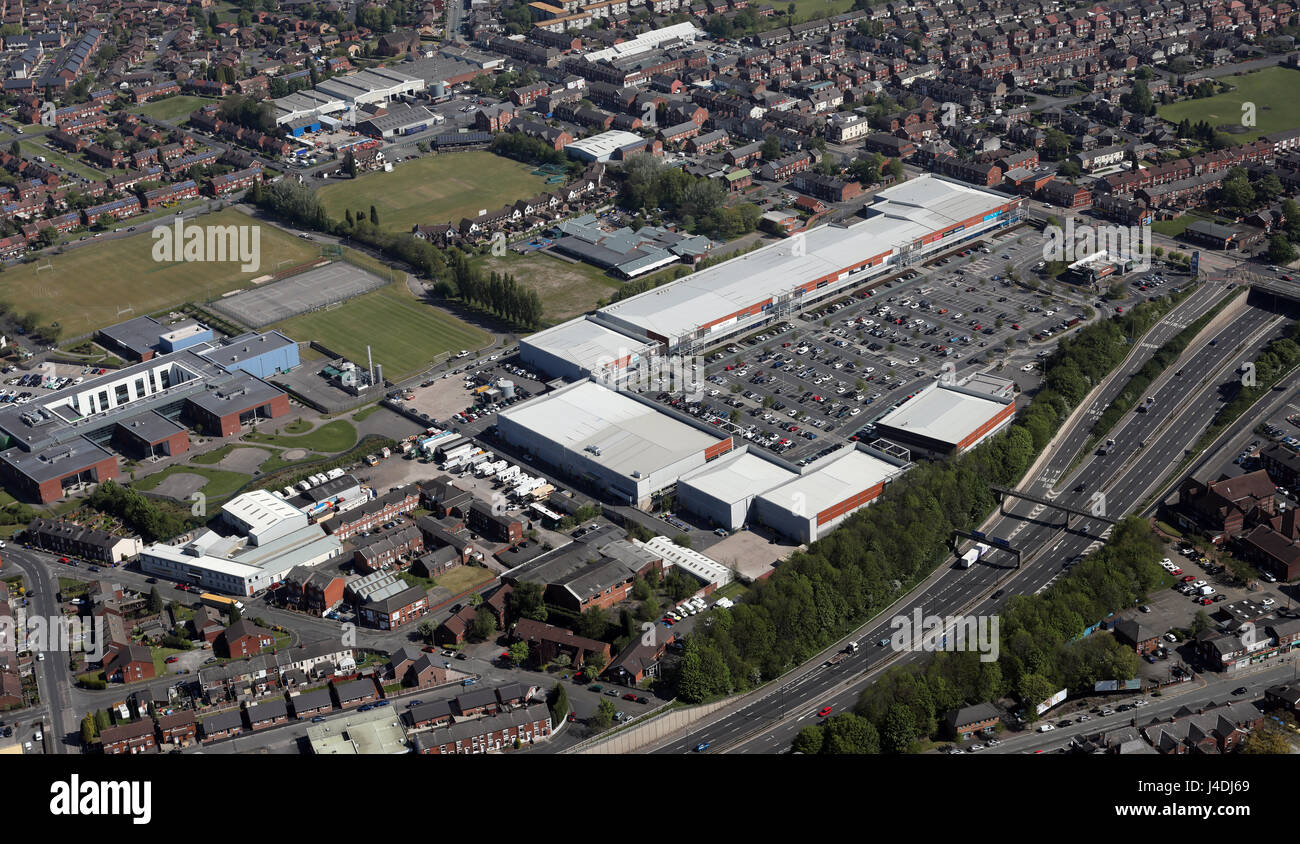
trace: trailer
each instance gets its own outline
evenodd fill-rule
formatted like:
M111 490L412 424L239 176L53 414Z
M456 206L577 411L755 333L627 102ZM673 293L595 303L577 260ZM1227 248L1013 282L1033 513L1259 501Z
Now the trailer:
M330 470L327 474L328 479L333 480L342 477L346 472L341 468L335 468Z
M555 487L551 484L547 483L543 483L542 485L533 490L528 494L536 501L542 501L555 491Z
M444 461L450 461L458 456L471 453L476 447L472 442L467 441L448 447L439 447L435 452L440 455L440 459Z
M974 563L983 558L991 549L987 544L981 543L977 543L974 547L965 552L960 559L959 563L959 567L963 569L968 569Z
M516 481L520 475L520 470L518 466L508 465L504 468L498 471L496 477L497 483L503 485Z
M480 477L491 477L505 469L509 464L503 460L499 460L478 465L475 471L476 475Z
M382 457L386 459L392 455L392 450L388 447L383 447L380 453Z

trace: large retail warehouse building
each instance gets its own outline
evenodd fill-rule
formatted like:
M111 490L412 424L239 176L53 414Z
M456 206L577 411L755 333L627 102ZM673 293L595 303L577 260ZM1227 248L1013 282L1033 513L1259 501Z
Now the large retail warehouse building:
M878 192L865 220L849 225L826 225L687 276L682 279L601 308L586 318L628 337L629 350L644 342L656 343L665 354L688 354L796 312L871 278L896 272L920 260L1018 220L1022 200L927 174ZM555 375L554 364L574 342L565 332L552 330L524 339L520 355L531 365ZM610 354L610 366L622 356Z

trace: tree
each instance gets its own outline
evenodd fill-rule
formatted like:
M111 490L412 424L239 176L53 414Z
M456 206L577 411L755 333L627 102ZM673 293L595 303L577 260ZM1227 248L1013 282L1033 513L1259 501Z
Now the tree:
M427 645L433 644L436 626L430 621L422 621L418 627L417 631L422 641Z
M1242 754L1259 755L1285 755L1293 752L1286 732L1273 724L1266 722L1252 730L1243 744L1241 750Z
M552 724L558 726L567 716L571 708L567 695L567 691L563 683L557 682L551 693L549 703Z
M1214 627L1214 622L1206 612L1202 609L1197 611L1193 619L1191 629L1194 636L1198 634Z
M94 716L97 734L101 732L111 726L111 721L110 716L107 710L96 710Z
M94 713L87 713L82 722L81 732L83 745L88 745L92 743L97 734L95 718Z
M493 613L486 608L481 608L475 613L475 617L470 629L471 638L482 641L490 638L497 630L497 622Z
M511 661L516 665L523 665L528 661L530 654L530 648L527 642L522 641L513 643L509 646L508 651Z
M242 619L242 611L237 607L232 605L229 609L229 623L233 624Z
M1270 238L1267 254L1269 262L1279 266L1288 264L1296 259L1296 249L1283 234L1276 234Z
M781 146L779 138L774 135L769 135L764 140L761 151L762 157L766 161L771 161L781 157Z
M612 725L614 716L617 710L614 703L607 698L602 698L596 713L589 722L593 729L600 731L608 728Z
M586 656L583 670L588 679L596 679L607 664L606 658L602 653L594 652Z
M379 220L376 208L372 203L369 210L369 217L370 221L373 225L378 226L379 224Z
M344 165L348 176L355 179L358 173L358 168L353 151L349 150L346 156Z
M155 614L162 612L164 608L164 603L159 590L156 585L151 588L148 598L147 606L150 613Z
M509 615L511 619L526 618L544 623L549 615L543 598L543 590L541 584L534 582L524 582L512 591L507 600Z
M916 720L914 715L908 706L900 702L890 706L886 716L883 729L880 736L882 748L885 752L897 754L905 753L917 736Z
M577 631L580 635L592 639L598 639L603 636L609 621L605 610L599 606L594 606L581 615L577 624Z
M814 755L820 753L823 747L823 729L817 726L811 725L802 728L795 738L792 744L792 751L807 755Z

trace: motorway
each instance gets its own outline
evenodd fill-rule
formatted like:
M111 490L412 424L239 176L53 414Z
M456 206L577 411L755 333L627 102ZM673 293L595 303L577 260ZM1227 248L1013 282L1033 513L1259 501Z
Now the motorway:
M1237 348L1256 349L1275 337L1284 321L1279 315L1249 307L1215 335L1216 344L1190 348L1171 369L1200 374L1178 379L1168 372L1149 391L1160 411L1129 415L1111 432L1117 444L1107 457L1088 456L1063 485L1065 494L1054 489L1071 464L1091 424L1092 414L1084 414L1024 490L1049 498L1066 495L1062 502L1085 507L1093 491L1103 490L1111 517L1118 517L1139 505L1205 429L1220 405L1218 391L1246 356ZM791 673L785 681L744 699L739 710L730 709L655 748L656 752L687 753L702 741L711 743L710 752L782 752L801 728L817 721L813 711L831 704L837 713L851 709L865 685L883 668L918 655L896 653L875 644L894 632L887 621L868 625L851 636L866 646L833 668L821 667L824 656ZM995 554L969 571L944 567L878 619L910 614L917 607L926 615L992 614L1000 602L983 596L995 589L1030 595L1046 589L1063 571L1063 565L1100 546L1105 526L1100 520L1073 518L1069 531L1061 526L1063 514L1026 501L1007 501L1007 514L996 518L986 529L992 535L1004 537L1026 553L1022 569L1016 572L1009 554ZM1140 350L1124 365L1128 373L1137 370L1157 347L1228 292L1223 283L1207 282L1148 335ZM1102 407L1122 388L1127 372L1111 381L1098 400ZM1072 492L1078 483L1088 484L1085 493Z

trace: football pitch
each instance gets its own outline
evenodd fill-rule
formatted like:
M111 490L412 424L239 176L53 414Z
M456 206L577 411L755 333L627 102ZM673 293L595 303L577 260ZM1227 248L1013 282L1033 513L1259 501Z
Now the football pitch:
M368 215L370 206L375 205L381 228L390 231L410 231L415 224L459 223L462 218L476 216L480 210L492 211L517 200L531 198L546 188L544 177L532 175L533 167L484 151L472 151L440 155L428 155L396 164L392 172L370 172L351 180L335 181L318 190L318 195L331 217L342 221L347 210Z
M1229 134L1234 143L1247 143L1274 132L1300 127L1300 98L1295 94L1300 82L1300 71L1282 67L1273 67L1244 75L1223 77L1223 81L1235 86L1235 90L1210 97L1180 102L1157 108L1159 117L1176 125L1185 117L1193 124L1203 120L1216 128L1225 125L1242 126L1244 104L1253 104L1255 125L1242 132Z
M355 362L367 361L366 346L370 346L375 363L382 365L386 379L395 381L415 373L430 364L437 354L465 349L474 350L486 345L492 339L488 333L417 300L402 283L394 283L336 306L289 319L273 327L298 341L313 340Z
M199 303L248 286L253 278L272 273L277 265L293 266L319 256L319 246L285 233L233 209L228 209L186 220L184 226L260 225L260 267L252 272L242 272L238 261L158 262L153 257L154 238L149 235L152 225L143 225L131 236L84 243L61 254L42 253L32 262L17 265L0 273L0 299L13 313L37 313L40 325L59 321L64 338L82 336L107 325L193 301ZM121 223L124 229L132 224L129 219ZM171 226L170 219L155 224Z

